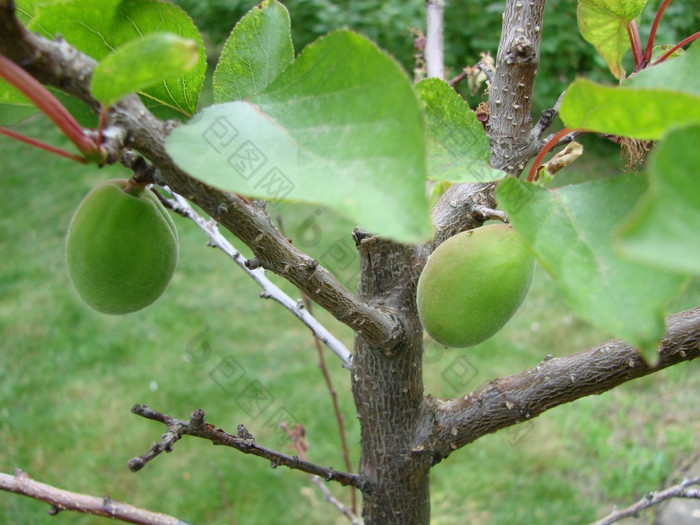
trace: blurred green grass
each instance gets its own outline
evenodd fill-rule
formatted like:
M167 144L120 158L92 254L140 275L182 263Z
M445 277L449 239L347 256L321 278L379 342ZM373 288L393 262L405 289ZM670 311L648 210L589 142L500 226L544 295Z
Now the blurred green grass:
M79 166L1 137L0 150L3 201L0 219L0 330L0 471L11 473L17 467L39 480L78 492L109 496L196 523L268 524L301 521L310 524L345 523L302 474L189 437L176 444L174 453L158 458L136 474L127 471L127 460L146 451L162 434L163 426L129 414L133 403L144 403L175 417L186 418L194 408L205 408L209 422L232 432L242 422L261 443L294 453L274 423L281 416L307 426L310 460L342 469L336 427L309 331L275 303L259 299L257 287L220 252L207 248L205 236L191 223L176 217L182 254L174 280L162 298L147 310L121 317L104 316L86 309L72 290L63 263L63 237L75 206L98 179L129 176L123 169ZM666 477L699 450L695 438L700 432L696 408L700 394L698 363L688 363L634 382L608 393L557 408L532 421L479 440L441 463L432 474L434 524L490 523L584 523L663 484ZM520 311L501 333L474 349L449 351L427 341L425 373L426 394L449 397L475 389L494 378L535 366L547 354L564 355L608 339L575 317L562 302L551 279L538 270L531 292ZM287 234L316 257L332 264L329 249L352 247L347 223L330 212L313 207L281 206ZM0 523L50 523L47 504L0 492ZM354 463L358 457L359 428L354 417L348 374L330 354L327 358L346 420ZM22 124L22 132L69 147L42 119ZM352 333L318 308L318 317L350 347ZM695 282L672 308L676 311L699 304L700 286ZM352 285L356 266L343 259L338 267L342 279ZM611 167L596 157L583 167L591 176ZM107 523L104 519L73 514L70 523ZM256 401L248 395L253 387L264 389ZM346 490L331 486L335 495L347 500ZM274 278L294 298L294 288ZM310 227L314 217L321 230Z

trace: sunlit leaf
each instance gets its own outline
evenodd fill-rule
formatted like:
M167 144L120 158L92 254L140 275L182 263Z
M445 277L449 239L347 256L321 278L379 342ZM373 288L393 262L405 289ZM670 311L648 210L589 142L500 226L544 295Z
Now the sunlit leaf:
M319 39L304 50L297 59L261 93L248 100L215 105L204 110L186 125L174 130L167 142L168 152L181 167L205 182L223 189L261 198L316 203L328 206L377 234L401 241L425 240L431 233L425 188L425 144L420 104L406 76L394 61L363 37L346 31L337 31Z
M146 106L162 118L183 118L194 113L204 79L206 60L204 45L197 29L190 17L177 6L156 0L73 0L66 2L36 5L36 15L29 28L50 38L59 35L78 49L99 61L127 42L156 33L172 33L182 38L195 40L198 47L197 65L185 73L147 88L141 94ZM128 76L128 70L119 73Z
M243 99L263 91L294 59L294 52L292 43L289 14L284 6L275 0L265 0L259 5L252 8L235 26L224 46L213 79L214 102L225 102Z
M640 14L647 0L579 0L577 12L578 23L580 32L584 39L593 45L606 62L610 70L616 78L620 78L624 71L621 64L624 53L631 48L627 28L629 23Z
M425 107L426 129L428 140L428 178L432 180L454 182L487 182L503 178L505 173L490 167L490 153L489 141L483 127L465 101L445 82L435 77L419 82L416 87Z
M603 86L584 79L579 79L569 86L562 102L559 115L568 128L581 128L600 133L622 136L644 140L655 140L662 136L665 131L671 128L700 122L700 96L659 87L651 88L615 87Z
M194 40L181 38L171 33L156 33L137 40L132 40L121 46L101 60L94 70L91 82L91 90L96 99L106 105L111 105L129 93L136 92L162 81L184 74L197 64L198 56L197 45Z

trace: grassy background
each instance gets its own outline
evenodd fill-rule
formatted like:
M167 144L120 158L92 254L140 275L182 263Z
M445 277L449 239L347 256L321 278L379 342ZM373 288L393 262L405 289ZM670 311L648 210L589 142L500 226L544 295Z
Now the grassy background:
M342 468L334 419L308 331L280 306L258 298L258 288L219 252L206 248L204 235L191 223L176 217L182 256L173 282L159 302L141 312L121 317L102 316L84 307L73 291L64 268L63 239L72 211L97 179L129 176L120 168L83 167L0 137L0 171L3 193L0 221L0 330L0 472L20 468L42 482L98 496L105 495L201 524L345 523L302 474L189 437L178 443L173 453L159 458L134 475L127 470L127 460L146 451L164 430L161 425L130 415L129 408L138 401L182 419L201 406L212 424L233 432L243 422L262 444L293 451L274 423L281 418L307 426L310 460ZM535 420L482 439L450 457L432 471L434 524L584 523L607 512L613 503L624 503L662 485L698 453L700 380L697 363L689 363L630 383L604 395L557 408ZM522 308L500 334L471 351L445 350L428 341L425 359L425 391L437 396L454 396L476 388L494 378L535 366L546 354L565 355L608 338L574 317L562 302L552 281L540 270ZM287 207L282 210L288 234L300 245L332 266L327 250L351 247L347 225L329 212L310 207ZM46 504L0 492L0 523L54 523ZM357 462L359 430L354 414L347 373L330 354L328 360L347 422L353 462ZM65 144L42 120L22 124L22 132L61 144ZM674 312L700 303L700 287L695 283L673 306ZM316 313L349 346L353 334L320 310ZM587 174L610 173L612 164L595 157L582 166ZM335 259L342 279L352 284L355 265ZM108 523L103 519L72 514L61 519L76 524ZM311 220L323 221L320 235L312 235ZM250 388L263 389L263 396L251 401ZM337 497L346 498L346 491L331 487Z

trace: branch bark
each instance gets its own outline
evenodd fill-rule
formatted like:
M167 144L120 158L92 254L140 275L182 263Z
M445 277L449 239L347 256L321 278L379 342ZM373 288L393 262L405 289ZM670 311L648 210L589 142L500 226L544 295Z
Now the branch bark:
M489 92L489 102L490 116L487 130L490 140L492 155L491 165L512 174L520 174L528 160L536 153L538 138L532 131L531 107L535 74L538 66L545 0L507 0L503 20L502 32L498 50L495 73Z
M122 146L138 151L158 168L161 179L174 191L196 204L250 248L261 266L287 279L334 316L379 348L391 348L400 338L401 324L391 312L369 306L348 290L327 270L316 261L295 247L274 225L263 204L257 202L251 204L237 196L203 184L177 167L165 150L164 141L177 123L161 121L151 114L135 94L125 98L108 111L107 126L124 131L114 135L128 138ZM98 113L101 105L91 96L89 87L95 61L61 40L51 41L27 31L15 17L13 1L0 1L0 52L22 67L43 83L55 86L83 101Z
M592 348L564 357L546 359L534 368L505 378L496 379L480 389L459 398L450 400L430 399L435 419L432 434L422 446L434 452L433 462L439 462L455 450L468 444L485 435L533 418L550 409L589 395L600 394L633 379L653 373L673 365L700 357L700 306L696 308L672 315L666 319L667 332L661 343L658 362L652 365L646 363L636 350L620 340L612 340Z
M105 517L114 519L124 522L145 525L187 525L186 523L174 517L146 510L121 502L113 500L107 496L100 498L64 490L31 479L26 473L16 470L14 476L0 472L0 489L10 492L27 496L51 504L49 514L54 515L64 510Z
M168 429L159 442L154 443L145 454L131 459L128 463L130 470L137 471L141 469L150 461L163 452L170 452L175 443L184 435L188 435L205 439L210 441L215 445L220 445L236 449L243 453L255 455L269 460L273 468L284 466L319 476L327 481L336 481L344 485L351 485L362 489L363 483L358 475L341 472L306 461L296 456L290 456L267 448L257 443L244 426L240 425L238 429L238 436L228 433L204 421L204 410L200 409L193 412L189 421L180 420L163 414L144 405L136 404L131 411L136 415L165 424Z

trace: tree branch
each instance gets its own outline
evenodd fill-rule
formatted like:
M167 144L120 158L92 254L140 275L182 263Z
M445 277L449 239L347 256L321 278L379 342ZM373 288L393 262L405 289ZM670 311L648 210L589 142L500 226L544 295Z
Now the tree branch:
M655 492L651 492L635 503L624 509L613 511L607 516L591 524L592 525L608 525L629 517L637 516L639 512L673 498L679 498L700 499L700 490L687 488L696 485L700 485L700 477L696 477L692 479L687 479L678 484L661 491Z
M536 152L538 141L531 129L531 105L535 75L539 59L544 7L545 0L524 1L520 0L507 0L503 20L502 32L496 62L496 69L489 92L489 102L490 116L487 128L491 145L493 167L517 175L523 170L526 163Z
M457 399L445 400L428 398L428 403L434 414L433 434L422 444L422 449L432 450L435 464L455 450L468 444L485 435L535 417L552 408L592 394L600 394L633 379L647 375L676 364L700 357L700 306L671 316L666 319L667 332L661 343L658 362L652 365L647 364L636 350L620 340L612 340L592 348L561 358L547 358L534 368L505 378L496 379L478 390Z
M167 428L160 441L153 444L145 454L131 459L128 463L129 468L134 472L140 470L150 461L163 452L171 452L174 445L184 434L209 440L215 445L220 445L236 449L244 453L258 456L269 460L273 469L280 465L319 476L327 481L336 481L344 485L351 485L363 489L363 483L359 475L341 472L306 461L296 456L289 456L267 448L258 444L244 426L240 425L238 429L238 435L233 435L204 421L204 410L200 409L193 412L189 421L176 419L156 411L144 405L137 404L132 407L131 412L142 417L163 423Z
M245 259L218 230L218 224L213 220L208 221L195 212L186 200L177 194L173 193L173 200L167 200L165 204L179 214L192 220L208 237L211 245L220 249L225 253L264 290L260 297L272 299L277 302L290 312L309 328L317 342L321 341L335 354L340 358L344 367L348 369L352 369L352 356L349 350L323 326L301 302L294 300L266 277L265 272L262 268L249 269L249 260Z
M275 227L263 204L258 202L251 203L237 196L203 184L177 167L165 150L165 139L177 123L161 121L151 114L136 95L129 95L110 108L106 125L123 129L127 140L123 146L135 149L156 166L164 182L174 191L196 204L251 248L261 266L287 279L340 321L350 327L378 348L391 349L401 337L401 324L393 313L366 304L342 285L330 272L297 248ZM14 16L14 3L7 0L0 1L0 51L41 81L55 86L80 99L98 113L100 106L90 93L89 84L96 61L62 41L50 41L27 31Z
M100 498L63 490L47 484L32 480L26 473L16 470L14 476L0 472L0 490L6 491L27 496L51 504L49 514L54 515L63 510L72 511L115 519L124 522L145 525L186 525L186 523L178 519L167 515L146 510L121 502L113 500L107 496Z

